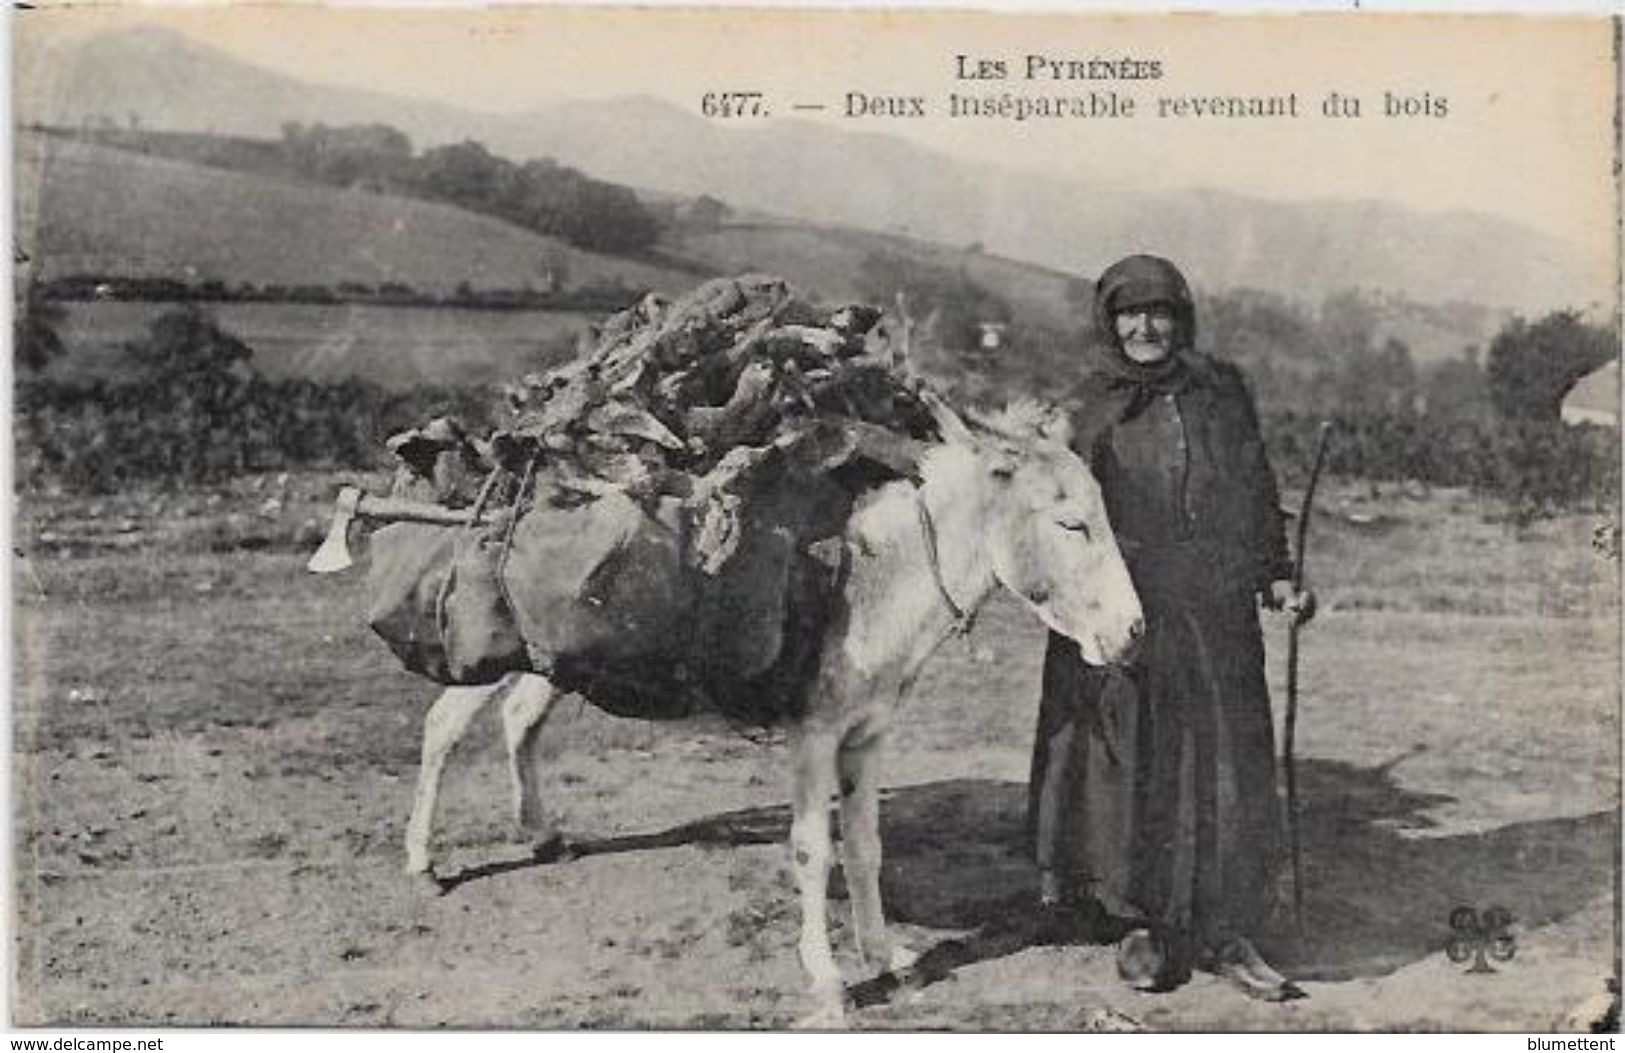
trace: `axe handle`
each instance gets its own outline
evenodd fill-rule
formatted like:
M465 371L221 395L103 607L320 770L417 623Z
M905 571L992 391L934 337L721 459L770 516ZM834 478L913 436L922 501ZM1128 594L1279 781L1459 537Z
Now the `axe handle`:
M306 565L312 573L329 574L348 568L353 562L347 547L349 528L356 517L389 522L414 522L434 525L461 526L498 523L513 518L509 509L481 515L484 500L471 509L452 509L429 503L368 495L356 487L344 487L338 495L333 519L326 539Z
M356 504L355 513L361 518L393 522L412 522L436 525L452 525L488 524L502 521L509 516L506 509L481 514L475 521L475 509L452 509L429 503L386 497L362 495Z

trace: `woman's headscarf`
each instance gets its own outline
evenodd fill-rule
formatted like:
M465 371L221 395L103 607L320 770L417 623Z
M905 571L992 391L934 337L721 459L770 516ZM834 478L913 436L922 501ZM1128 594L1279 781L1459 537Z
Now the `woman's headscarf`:
M1194 302L1188 283L1175 265L1163 258L1144 254L1129 256L1112 265L1097 278L1094 302L1094 322L1105 348L1115 353L1116 364L1150 375L1165 373L1194 342L1195 332ZM1153 305L1164 304L1173 310L1177 327L1173 352L1161 362L1148 364L1136 363L1122 354L1114 316L1124 309Z
M1156 396L1177 391L1205 371L1193 351L1195 332L1194 298L1184 277L1173 263L1158 256L1139 254L1122 259L1105 270L1097 279L1093 306L1094 324L1100 339L1093 343L1086 377L1080 391L1082 406L1074 431L1081 435L1097 435L1114 424L1137 416ZM1167 357L1155 363L1137 363L1123 353L1116 329L1115 314L1122 309L1164 303L1173 310L1177 327L1173 349Z

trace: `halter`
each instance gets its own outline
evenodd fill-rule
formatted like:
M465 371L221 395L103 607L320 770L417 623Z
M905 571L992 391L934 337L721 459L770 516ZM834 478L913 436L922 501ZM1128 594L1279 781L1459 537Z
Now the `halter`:
M962 636L968 634L974 624L975 612L963 610L953 598L946 587L941 568L934 523L925 501L922 488L917 484L913 487L914 503L934 584L943 603L953 618L951 633Z

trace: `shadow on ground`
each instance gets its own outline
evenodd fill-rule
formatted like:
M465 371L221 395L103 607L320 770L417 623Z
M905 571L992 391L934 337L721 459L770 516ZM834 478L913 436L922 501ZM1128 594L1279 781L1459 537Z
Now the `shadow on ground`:
M1368 769L1312 758L1299 764L1306 918L1301 932L1286 925L1259 940L1267 954L1299 980L1333 981L1385 974L1442 950L1452 934L1447 921L1455 906L1504 906L1524 930L1548 925L1580 910L1611 889L1617 828L1613 812L1513 824L1481 833L1438 836L1429 812L1453 798L1404 789L1393 779L1393 763ZM890 918L898 922L965 933L927 949L918 974L924 984L966 965L1013 954L1055 937L1035 914L1036 879L1025 848L1026 784L987 780L949 780L894 789L883 798L882 827L886 856L883 883ZM585 856L648 851L681 846L783 843L788 839L789 808L782 805L724 813L658 832L577 841L534 858L470 868L445 880L447 889L500 872ZM853 989L858 1005L885 1001L896 982L884 977Z

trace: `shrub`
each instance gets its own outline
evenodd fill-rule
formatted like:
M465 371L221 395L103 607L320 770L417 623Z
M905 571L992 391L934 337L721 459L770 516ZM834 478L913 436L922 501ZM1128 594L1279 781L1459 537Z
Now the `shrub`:
M1579 380L1617 356L1618 334L1605 327L1585 323L1575 310L1554 312L1531 324L1516 317L1496 335L1489 350L1486 368L1490 396L1497 412L1509 420L1559 421L1563 401Z
M1391 482L1414 481L1431 485L1470 488L1505 501L1515 518L1525 521L1565 510L1606 511L1618 503L1620 492L1619 431L1614 428L1535 420L1501 421L1465 418L1442 418L1410 413L1335 416L1325 470L1341 476ZM1309 470L1319 419L1306 413L1267 414L1264 419L1266 439L1276 471L1288 482L1303 483Z
M66 350L58 331L67 318L61 306L49 300L40 284L31 282L16 307L14 319L14 366L21 370L36 372L42 370Z
M489 428L494 392L479 388L422 388L394 394L359 378L326 383L303 379L270 381L251 369L252 350L222 329L203 311L191 305L159 315L145 338L126 347L141 367L131 383L78 385L34 379L18 383L16 394L17 478L20 486L106 492L138 479L174 484L208 483L246 472L293 467L368 468L387 460L383 444L388 435L439 414L455 414L475 429Z

